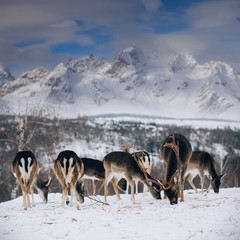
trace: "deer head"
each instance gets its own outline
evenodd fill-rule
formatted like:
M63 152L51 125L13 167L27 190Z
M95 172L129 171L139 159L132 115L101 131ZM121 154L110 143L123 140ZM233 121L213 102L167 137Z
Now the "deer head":
M77 194L77 199L80 203L84 203L84 182L82 181L77 181L75 188L77 193L76 196Z
M219 193L219 188L221 183L221 179L225 176L227 175L225 174L220 174L222 175L211 176L210 178L210 182L211 186L215 193Z

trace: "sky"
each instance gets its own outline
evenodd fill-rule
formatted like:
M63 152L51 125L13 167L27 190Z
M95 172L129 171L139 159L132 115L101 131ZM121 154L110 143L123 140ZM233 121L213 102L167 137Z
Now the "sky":
M110 60L120 51L133 45L137 46L145 52L160 55L164 62L169 54L177 52L185 52L194 56L200 63L211 60L224 61L240 70L240 0L109 0L4 0L0 0L0 64L8 66L15 77L22 72L31 70L38 67L44 67L50 70L58 64L71 58L78 58L92 54L101 57L105 57Z

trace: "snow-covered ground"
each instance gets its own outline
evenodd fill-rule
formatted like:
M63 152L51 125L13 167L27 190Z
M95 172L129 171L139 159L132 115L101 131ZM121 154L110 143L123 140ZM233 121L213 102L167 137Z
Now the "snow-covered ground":
M200 195L190 190L185 190L185 202L182 202L177 205L170 205L168 199L160 200L155 200L150 194L144 198L142 194L136 195L135 205L130 199L130 195L121 195L123 200L117 200L116 196L109 196L108 201L109 205L102 204L86 198L79 211L74 207L67 206L63 208L60 206L61 198L61 193L55 194L51 193L47 204L43 203L38 195L35 195L36 206L26 211L23 210L22 203L22 197L6 202L0 204L0 240L17 239L32 240L69 239L73 240L78 239L96 239L100 240L113 239L170 239L187 240L191 239L198 240L202 239L227 240L240 240L240 188L232 188L230 189L220 189L220 194L214 194L212 190L209 194ZM103 201L103 196L98 196L99 200Z

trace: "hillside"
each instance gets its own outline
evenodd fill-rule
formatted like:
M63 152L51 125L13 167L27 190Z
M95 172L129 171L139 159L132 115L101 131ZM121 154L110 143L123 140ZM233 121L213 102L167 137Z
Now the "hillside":
M43 169L41 175L46 178L59 152L67 149L75 151L80 157L89 157L102 160L108 152L119 150L120 147L134 145L134 151L145 150L153 155L154 163L151 175L163 178L164 174L162 160L159 155L159 151L162 143L169 134L176 133L181 133L188 138L192 146L193 150L202 150L211 153L215 159L218 173L227 173L227 177L224 177L222 187L228 187L239 186L240 167L238 163L240 152L240 126L239 122L228 122L212 120L191 120L167 119L145 118L124 116L120 117L97 117L93 118L87 117L79 117L75 119L53 119L28 116L28 124L24 130L25 134L24 142L26 143L24 149L29 149L34 152L37 159ZM0 116L0 164L0 202L8 200L12 198L15 187L15 179L11 172L10 165L16 154L20 143L20 139L19 118L15 116ZM53 192L60 192L60 186L54 182ZM16 196L22 195L19 188ZM206 177L206 185L209 181ZM196 183L200 182L197 177Z
M136 196L135 205L130 201L130 195L121 195L123 200L117 200L116 196L109 196L108 201L109 205L98 203L85 197L85 202L80 206L81 210L77 211L75 207L67 206L63 208L60 206L61 198L61 194L50 194L48 203L46 204L41 201L39 196L35 195L36 206L26 211L23 210L22 203L22 197L6 202L0 204L0 240L19 239L31 240L54 239L100 239L162 239L197 240L204 239L208 240L212 239L219 240L238 240L240 237L240 230L239 226L240 220L240 188L230 188L228 189L220 189L220 194L214 194L212 191L208 194L197 194L192 191L184 191L185 197L185 201L175 205L170 205L167 199L161 200L154 200L150 194L145 198L140 194ZM98 200L103 200L103 196L98 196Z
M22 74L14 80L9 74L1 81L0 92L1 113L7 114L21 111L21 107L27 106L32 109L44 105L51 106L61 117L70 118L80 115L91 115L115 113L119 114L126 113L181 118L218 118L239 120L240 98L240 78L236 71L227 63L212 61L201 64L188 54L180 53L169 56L169 60L165 64L161 64L161 56L144 53L136 46L121 50L111 61L92 55L78 59L71 59L58 65L52 70L38 68Z

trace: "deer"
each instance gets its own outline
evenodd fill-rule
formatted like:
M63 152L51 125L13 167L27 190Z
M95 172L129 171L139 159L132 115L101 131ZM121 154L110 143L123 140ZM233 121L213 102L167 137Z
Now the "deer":
M155 199L161 199L161 195L160 192L162 188L162 184L159 184L157 180L152 178L142 167L138 162L137 158L137 154L133 155L127 152L117 151L109 153L105 156L103 160L103 164L105 169L105 191L104 195L105 197L105 201L107 201L108 189L108 185L111 180L113 187L118 199L121 200L121 198L117 187L117 183L119 179L126 178L129 183L131 187L131 198L134 204L135 201L134 192L134 180L138 179L144 183L148 188L150 192Z
M54 162L54 172L62 187L62 207L64 207L68 192L68 188L70 185L71 193L71 207L73 204L73 200L74 198L75 205L78 210L80 210L80 208L78 202L83 203L84 199L84 189L83 185L81 181L82 177L84 174L84 165L82 160L77 155L74 151L69 150L65 150L65 151L60 152L57 158Z
M93 188L93 195L96 196L96 188L97 180L100 181L104 182L105 180L105 170L103 166L103 162L99 160L90 158L82 158L82 160L84 164L84 172L83 179L88 179L92 180Z
M207 191L209 194L209 192L212 187L215 193L219 193L219 188L221 183L221 179L227 174L224 174L218 175L216 171L216 166L214 158L208 152L202 151L193 151L192 156L188 164L187 173L188 174L187 179L192 188L194 189L197 194L199 192L193 182L193 179L198 175L200 176L201 184L201 194L203 194L204 180L204 175L208 175L210 179L210 184Z
M164 161L165 180L163 183L164 187L163 188L165 196L169 199L171 205L178 203L178 197L180 194L180 201L183 202L184 200L183 189L184 191L184 182L186 171L187 171L188 163L192 155L192 150L191 145L187 139L181 134L172 134L167 137L162 145L160 149L160 153L161 157ZM181 193L179 190L179 182L181 186Z
M14 159L11 164L11 169L14 176L15 176L21 187L22 192L23 196L23 202L24 210L26 210L31 207L30 202L30 197L29 195L31 191L32 201L32 206L36 205L35 204L34 199L34 185L44 202L48 202L48 193L52 179L50 177L48 181L43 181L38 175L41 169L32 151L19 151L16 155Z
M92 180L93 186L93 195L96 196L96 187L97 181L105 182L105 170L103 164L103 162L99 160L90 158L82 158L82 160L84 164L84 174L82 178L83 179L88 179ZM126 190L126 180L124 179L123 178L121 182L120 180L117 184L117 186L121 191L125 192Z
M141 164L145 171L149 174L151 173L151 168L153 163L153 159L151 154L150 154L145 151L140 151L142 152L136 152L137 156L140 156L141 154L141 157L138 157L137 161L138 159L139 164ZM121 151L130 153L130 149L134 147L134 145L130 145L132 146L121 148L120 149ZM143 196L146 196L147 194L148 189L146 185L144 183L143 188ZM136 196L138 193L138 184L139 180L137 179L135 180L136 186ZM126 194L127 193L128 195L129 189L129 184L127 184Z

